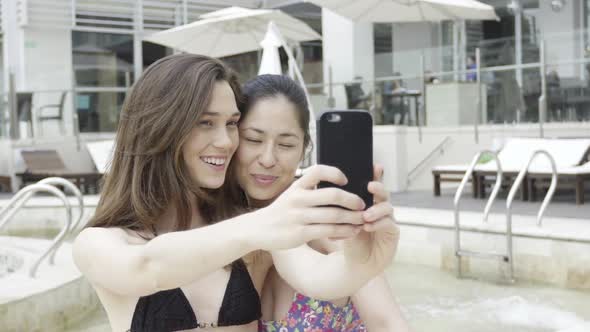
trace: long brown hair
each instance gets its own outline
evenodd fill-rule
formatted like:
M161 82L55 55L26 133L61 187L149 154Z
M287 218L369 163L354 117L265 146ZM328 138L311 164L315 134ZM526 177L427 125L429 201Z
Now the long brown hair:
M238 106L241 101L241 91L235 73L220 61L206 56L185 54L179 54L162 58L146 69L127 95L121 113L116 136L114 154L95 214L88 225L95 227L121 227L138 231L150 231L155 229L155 224L168 208L173 208L176 214L175 230L187 230L191 227L192 206L195 202L207 224L232 214L230 202L226 202L220 191L203 189L193 182L183 158L182 149L199 117L209 106L214 85L219 81L227 81L233 90ZM235 181L229 180L224 185L235 186Z

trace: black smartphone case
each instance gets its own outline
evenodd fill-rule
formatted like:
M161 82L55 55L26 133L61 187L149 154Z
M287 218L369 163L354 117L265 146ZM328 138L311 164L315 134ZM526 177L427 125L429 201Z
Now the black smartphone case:
M318 164L334 166L340 169L348 177L348 183L341 188L349 192L356 194L364 200L367 208L373 205L373 196L367 190L368 183L373 180L373 168L372 119L369 112L361 110L330 110L321 114L317 120L317 160ZM322 182L317 187L338 187L334 184ZM341 120L336 122L330 121L331 114L336 114Z

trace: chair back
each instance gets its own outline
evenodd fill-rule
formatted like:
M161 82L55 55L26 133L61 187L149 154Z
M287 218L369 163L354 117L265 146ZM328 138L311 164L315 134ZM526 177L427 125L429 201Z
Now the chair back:
M63 115L65 100L67 93L67 91L63 91L61 94L58 106L58 117L61 119L63 119Z
M363 100L364 92L362 88L360 83L348 83L346 84L345 85L345 90L347 98L347 102L348 106L349 109L356 108L359 102Z
M108 170L112 161L113 157L115 142L114 140L108 140L104 141L90 142L86 143L86 147L97 170L101 174L105 174Z

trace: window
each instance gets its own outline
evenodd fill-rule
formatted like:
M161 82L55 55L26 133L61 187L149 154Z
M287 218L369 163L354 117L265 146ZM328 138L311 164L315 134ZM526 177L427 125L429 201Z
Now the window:
M76 87L80 90L76 92L76 111L78 115L78 123L80 132L115 132L120 112L127 88L133 83L134 76L133 53L133 36L129 34L119 34L77 31L72 31L72 37L73 67Z
M77 86L114 87L124 87L133 83L133 35L76 31L72 31L73 66Z

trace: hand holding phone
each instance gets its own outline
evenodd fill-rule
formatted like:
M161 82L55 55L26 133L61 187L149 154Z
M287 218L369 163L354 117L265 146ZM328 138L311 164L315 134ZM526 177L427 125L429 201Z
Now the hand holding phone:
M330 187L338 187L357 195L365 202L367 208L373 205L373 196L368 190L368 183L373 180L372 116L366 111L359 110L332 110L321 113L317 121L317 163L337 167L347 176L348 183L340 187L330 183L323 182L318 185L319 188Z

